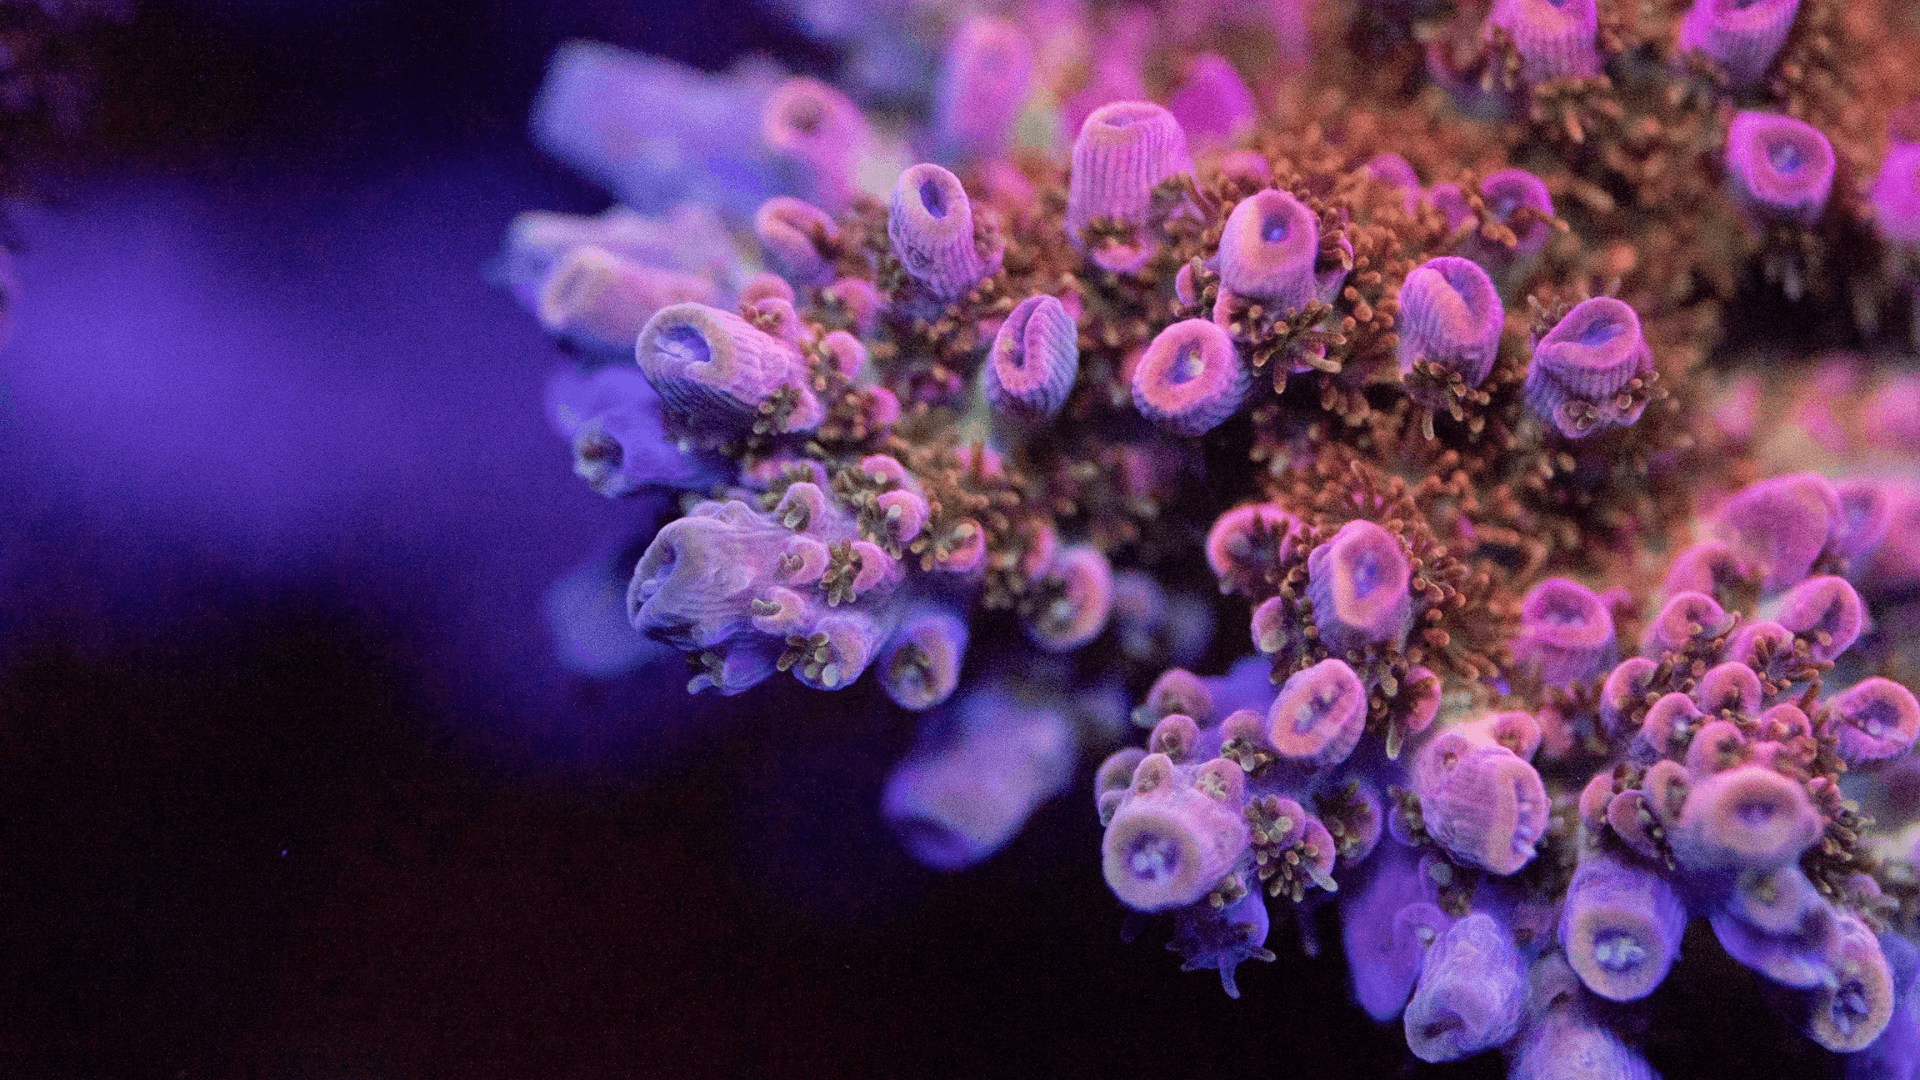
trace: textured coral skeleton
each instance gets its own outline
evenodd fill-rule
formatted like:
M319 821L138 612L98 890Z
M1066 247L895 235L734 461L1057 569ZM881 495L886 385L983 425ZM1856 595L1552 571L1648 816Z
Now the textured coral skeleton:
M632 627L689 655L692 690L736 694L786 675L829 692L871 677L902 710L927 713L923 746L887 783L882 809L916 858L947 870L985 859L1092 757L1104 877L1123 907L1170 922L1170 948L1236 995L1239 964L1272 959L1269 930L1336 906L1357 1002L1427 1062L1502 1051L1514 1077L1651 1076L1622 1013L1663 983L1691 918L1774 990L1780 1011L1859 1076L1913 1076L1920 1063L1913 742L1919 732L1920 376L1909 374L1920 328L1920 25L1910 7L1814 0L1269 3L1187 0L1160 10L1053 2L994 12L908 12L949 44L921 111L870 118L835 88L748 65L722 78L582 44L557 58L534 125L543 144L638 205L693 194L667 216L528 214L514 224L500 272L575 355L548 402L583 479L605 495L681 491L683 513L653 536L625 591ZM1754 341L1756 317L1802 329Z

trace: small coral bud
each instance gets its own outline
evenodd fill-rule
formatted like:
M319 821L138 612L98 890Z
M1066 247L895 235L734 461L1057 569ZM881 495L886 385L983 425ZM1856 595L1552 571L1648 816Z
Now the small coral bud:
M798 532L823 532L835 518L832 502L819 485L807 480L790 484L773 509L773 519L783 527Z
M1709 540L1690 545L1675 556L1662 583L1662 592L1668 595L1684 592L1697 592L1712 596L1734 587L1749 577L1739 559L1727 545L1717 540Z
M1005 20L978 15L967 17L949 42L935 94L934 111L935 139L943 154L963 163L1003 157L1013 141L1017 116L1027 96L1034 65L1034 46L1018 26Z
M1195 786L1197 790L1231 807L1240 807L1245 801L1247 776L1239 764L1228 759L1216 757L1204 763L1195 775Z
M597 349L623 353L654 314L668 305L713 300L715 289L705 277L638 264L593 245L571 248L556 261L541 286L537 307L539 319L548 332Z
M653 316L640 334L635 350L640 368L659 395L666 413L690 426L699 435L722 438L743 433L755 422L761 403L783 388L796 394L796 406L784 430L801 430L809 420L816 425L823 415L816 397L800 383L805 369L797 351L738 316L699 304L687 303L664 308Z
M1416 988L1403 1017L1408 1046L1421 1060L1433 1063L1456 1060L1503 1044L1518 1031L1527 990L1523 961L1507 929L1486 912L1473 912L1454 924L1426 954Z
M1131 779L1141 760L1147 755L1140 747L1127 747L1115 752L1103 761L1096 772L1094 791L1096 805L1102 827L1106 826L1131 785Z
M1421 189L1419 178L1412 165L1403 156L1390 152L1383 152L1368 160L1363 167L1372 180L1387 187L1398 190L1402 197L1403 210L1410 216L1415 213Z
M1116 222L1139 229L1146 223L1154 189L1168 177L1191 170L1184 132L1170 111L1148 102L1124 101L1101 106L1088 116L1074 141L1065 224L1069 238L1078 246L1086 246L1084 232L1091 222ZM1137 269L1153 252L1152 240L1137 236L1133 242L1120 242L1088 252L1097 264L1114 271Z
M1793 704L1783 703L1772 707L1760 714L1756 722L1756 739L1783 743L1791 739L1812 737L1811 723L1805 712Z
M877 495L875 502L882 515L888 537L897 543L904 545L918 535L924 527L930 515L929 507L924 497L913 491L898 489Z
M1434 365L1449 377L1457 376L1466 388L1478 387L1493 369L1504 324L1504 309L1491 279L1475 261L1455 256L1443 256L1425 262L1406 278L1397 296L1400 302L1398 363L1410 394L1432 408L1444 407L1451 399L1444 386L1410 378L1422 361Z
M1817 889L1797 865L1789 863L1768 871L1742 873L1726 900L1726 912L1752 928L1766 934L1777 935L1800 934L1810 922L1823 925L1827 919L1826 906Z
M1160 911L1196 902L1229 871L1249 844L1248 827L1239 809L1172 780L1142 793L1136 780L1134 796L1120 807L1106 831L1103 846L1103 874L1119 900L1138 911ZM1156 760L1151 754L1142 764Z
M801 321L797 310L791 300L778 297L765 297L752 304L748 315L753 322L775 337L791 346L799 347L804 337L810 333Z
M1616 659L1613 620L1607 607L1594 592L1567 578L1549 578L1536 585L1522 598L1520 634L1513 647L1516 661L1536 670L1544 686L1559 687L1591 677L1610 667Z
M872 616L863 612L849 612L823 617L815 626L815 636L825 635L826 645L816 647L815 656L824 648L825 657L816 670L812 664L797 665L792 669L797 680L816 689L835 690L852 683L863 673L878 649L881 632Z
M1745 4L1735 0L1696 0L1681 22L1678 44L1680 51L1702 53L1724 69L1731 87L1744 88L1760 82L1786 39L1799 5L1799 0L1754 0Z
M1049 569L1046 581L1054 585L1052 596L1026 619L1028 637L1043 649L1052 652L1064 652L1079 648L1097 637L1106 624L1113 604L1113 575L1108 559L1096 548L1081 543L1061 549Z
M1298 645L1299 628L1295 624L1291 608L1285 599L1277 596L1264 601L1253 610L1250 625L1252 643L1259 652L1266 655L1277 655Z
M1672 760L1663 760L1650 765L1642 778L1641 787L1646 797L1647 807L1663 828L1670 828L1679 818L1691 788L1692 780L1684 765Z
M1272 183L1272 167L1265 155L1253 150L1232 150L1221 154L1217 164L1222 177L1257 187L1265 187Z
M1644 411L1647 397L1634 393L1635 380L1644 380L1654 369L1653 359L1632 306L1604 295L1579 302L1535 344L1524 387L1527 402L1532 411L1568 438L1581 438L1611 427L1632 425Z
M1726 633L1734 622L1715 600L1703 593L1685 592L1671 597L1643 632L1640 649L1644 656L1658 658L1662 653L1679 651L1697 638L1718 636Z
M982 383L989 405L999 413L1024 421L1044 420L1058 411L1068 397L1078 373L1077 328L1059 299L1049 295L1036 295L1021 301L1006 318L996 335L982 370Z
M1381 526L1359 518L1342 526L1331 540L1316 547L1309 555L1307 593L1312 602L1314 622L1322 641L1331 651L1355 654L1376 643L1396 647L1404 640L1411 619L1410 564L1398 538Z
M998 270L1005 244L995 236L992 246L984 250L977 244L973 207L957 176L940 166L923 162L904 171L894 186L890 197L887 232L894 252L907 272L939 300L952 301L964 295L974 284Z
M1165 754L1174 763L1184 762L1199 739L1199 728L1193 718L1177 713L1165 716L1154 726L1149 737L1148 747L1151 753Z
M1920 704L1910 690L1892 680L1875 676L1865 679L1830 699L1825 703L1835 721L1834 730L1840 757L1851 766L1892 757L1911 749L1920 730Z
M830 550L826 543L814 537L802 535L790 536L783 544L781 557L776 566L776 573L787 583L793 585L804 585L819 581L824 574L832 558Z
M828 248L837 241L837 228L832 218L817 207L798 199L782 196L764 202L754 217L755 234L767 259L787 277L809 284L824 284L834 276Z
M942 736L900 764L888 778L882 797L882 814L906 848L921 863L937 870L957 870L981 861L1006 844L1040 803L1062 790L1072 778L1075 749L1071 721L1056 710L1026 703L994 691L969 693L960 704L958 722L929 729Z
M1357 776L1347 782L1332 800L1322 804L1328 819L1339 826L1340 865L1353 868L1364 862L1376 848L1385 831L1386 805L1378 786L1364 776ZM1328 824L1331 832L1335 824Z
M1810 654L1818 661L1832 661L1854 643L1864 628L1866 620L1865 606L1854 588L1842 578L1828 575L1808 579L1795 586L1781 598L1775 620L1798 637L1808 641Z
M1299 848L1302 855L1300 869L1306 873L1318 887L1329 892L1337 891L1337 885L1331 875L1337 857L1337 845L1326 826L1320 819L1309 816L1305 821Z
M740 290L739 300L742 305L751 307L766 299L773 298L792 303L796 298L796 294L792 286L786 279L775 273L763 272L752 276Z
M1516 243L1512 251L1498 250L1507 257L1523 259L1532 257L1542 252L1553 234L1554 207L1544 181L1533 173L1517 168L1508 168L1489 173L1478 187L1484 203L1495 219L1514 228ZM1533 220L1514 226L1514 214L1523 207L1534 212ZM1545 6L1554 0L1517 0L1518 3ZM1563 0L1578 4L1582 0Z
M1599 57L1596 49L1597 13L1593 0L1496 0L1487 16L1486 28L1502 30L1510 37L1521 60L1520 79L1530 86L1555 79L1591 77L1599 72Z
M1437 716L1442 697L1442 682L1439 676L1423 666L1413 666L1401 681L1401 691L1390 704L1390 715L1396 723L1399 731L1405 735L1415 735L1425 731ZM1389 757L1397 757L1396 748L1392 745L1390 736Z
M1168 97L1167 108L1177 120L1192 145L1201 147L1230 141L1251 127L1256 119L1255 101L1251 92L1230 63L1220 56L1208 52L1192 56L1185 81Z
M1826 479L1814 473L1799 473L1751 483L1724 501L1714 514L1714 529L1739 556L1760 568L1762 590L1771 593L1790 587L1804 579L1839 527L1841 512L1838 493Z
M861 373L869 358L865 345L855 335L843 330L837 330L826 333L819 343L836 371L851 381Z
M1829 548L1832 553L1844 559L1857 559L1867 555L1880 544L1888 532L1895 495L1886 483L1870 479L1850 479L1835 484L1835 491L1839 500L1840 514Z
M1538 750L1542 741L1542 729L1534 715L1523 711L1507 711L1487 717L1487 734L1498 744L1505 747L1524 760L1530 760Z
M1214 717L1214 703L1211 691L1201 678L1184 669L1172 667L1160 675L1149 689L1144 703L1136 713L1136 722L1154 723L1159 718L1178 713L1187 715L1203 727Z
M1768 869L1798 857L1818 836L1822 825L1801 784L1761 766L1748 765L1694 780L1679 819L1670 835L1675 856L1683 867L1694 870L1733 869Z
M1664 858L1654 831L1657 822L1650 809L1644 792L1633 788L1613 795L1606 805L1606 823L1618 839L1634 852L1649 860L1660 860Z
M1888 150L1870 192L1876 228L1885 239L1907 245L1920 245L1920 143L1897 143Z
M1580 818L1589 831L1596 832L1606 826L1609 803L1616 794L1613 773L1607 770L1595 774L1583 788L1577 803L1577 807Z
M1730 660L1709 669L1700 679L1693 696L1703 713L1711 714L1722 711L1743 716L1758 714L1761 705L1763 688L1752 667L1743 662Z
M1677 957L1686 919L1684 907L1663 875L1590 847L1584 851L1567 890L1558 935L1569 962L1589 990L1612 1001L1632 1001L1646 997L1661 983Z
M1195 437L1220 425L1238 411L1251 384L1250 373L1240 359L1226 330L1205 319L1188 319L1168 325L1152 341L1132 373L1131 389L1134 406L1157 426L1176 434Z
M806 598L791 589L776 586L768 589L749 607L753 627L768 636L782 637L797 632L817 614L816 607Z
M1813 990L1805 1031L1814 1041L1832 1052L1847 1054L1864 1049L1882 1034L1893 1014L1896 994L1894 981L1885 954L1872 932L1855 916L1843 915L1837 922L1833 941L1825 956L1832 974L1830 982Z
M913 711L922 711L944 703L956 689L968 642L966 622L950 611L930 608L904 618L888 644L886 653L881 658L880 681L888 696L901 707Z
M1288 678L1270 708L1266 733L1269 742L1286 758L1318 766L1331 766L1347 759L1364 732L1368 708L1366 690L1351 667L1339 659L1327 659Z
M850 315L854 330L860 333L870 333L873 329L880 310L885 304L877 289L871 282L857 278L842 278L825 287L824 293Z
M1794 634L1773 620L1754 620L1741 624L1728 640L1727 653L1728 658L1761 669L1773 669L1781 658L1791 656L1794 648Z
M834 214L845 208L855 191L854 174L857 160L868 137L865 121L856 105L837 90L816 80L797 76L782 83L763 106L761 130L765 143L788 168L802 195Z
M1426 829L1442 847L1459 860L1505 875L1513 873L1530 861L1548 822L1549 804L1538 771L1503 746L1473 745L1443 738L1428 744L1422 751L1415 784Z
M1300 528L1298 520L1275 503L1251 503L1238 506L1222 514L1210 528L1204 548L1209 567L1218 579L1223 592L1251 593L1269 583L1282 562L1292 550Z
M1724 771L1741 762L1747 741L1737 724L1726 720L1713 720L1702 725L1694 735L1687 748L1685 759L1686 768L1696 777Z
M1783 218L1809 224L1818 219L1826 205L1835 175L1836 161L1833 149L1825 134L1801 120L1782 115L1750 111L1737 112L1727 134L1728 181L1736 198L1758 215L1768 218Z
M1271 304L1280 313L1300 310L1317 297L1319 285L1314 272L1319 249L1319 229L1315 214L1290 193L1268 188L1238 202L1226 221L1218 249L1221 286L1235 295Z
M1661 696L1646 711L1636 742L1636 749L1645 748L1646 756L1657 757L1681 753L1703 718L1693 699L1684 693L1674 692Z
M1657 665L1655 661L1642 657L1632 657L1615 666L1602 683L1599 704L1601 720L1609 734L1618 734L1623 725L1629 722L1628 715L1646 703L1645 698Z

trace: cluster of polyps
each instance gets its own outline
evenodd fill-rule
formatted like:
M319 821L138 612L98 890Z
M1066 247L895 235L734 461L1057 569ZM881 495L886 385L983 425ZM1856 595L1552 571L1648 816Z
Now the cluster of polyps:
M1386 33L1373 79L1333 48L1323 55L1350 85L1316 86L1300 72L1299 21L1267 25L1268 66L1240 69L1205 51L1249 6L1204 3L1092 15L1061 6L962 24L941 68L918 156L824 83L754 74L713 81L576 49L557 66L539 117L542 137L626 194L672 162L704 162L684 190L723 175L761 262L735 260L718 215L681 210L675 227L628 214L523 221L507 265L546 323L602 370L556 381L554 412L585 479L609 496L662 487L694 493L641 557L627 593L632 626L695 657L694 688L737 694L783 671L818 689L844 689L870 672L900 708L929 714L922 747L887 783L883 811L922 861L952 869L988 856L1069 777L1081 748L1113 744L1130 693L1148 744L1110 756L1096 778L1106 879L1127 906L1172 915L1174 948L1228 983L1241 960L1267 957L1268 900L1340 905L1358 1001L1433 1061L1501 1047L1524 1077L1576 1060L1620 1076L1646 1071L1599 1003L1643 998L1671 966L1689 913L1708 917L1728 951L1786 987L1813 1036L1839 1049L1911 1022L1878 932L1901 897L1841 788L1912 742L1912 698L1871 666L1875 601L1915 571L1898 488L1791 477L1752 486L1714 511L1654 597L1645 568L1689 519L1696 496L1761 474L1712 454L1741 441L1697 420L1690 366L1734 290L1715 283L1784 259L1806 285L1834 245L1870 239L1889 260L1875 287L1913 271L1911 140L1888 150L1864 208L1860 131L1775 86L1830 50L1795 35L1800 4L1700 2L1661 29L1607 2L1458 4L1459 33ZM1257 655L1238 665L1213 628L1239 622ZM1401 96L1423 69L1454 95ZM1359 25L1426 16L1374 4Z
M1369 687L1350 665L1405 631L1408 570L1391 535L1366 521L1351 522L1307 559L1314 631L1253 626L1267 653L1328 656L1298 670L1272 695L1223 716L1207 681L1177 670L1164 675L1142 711L1158 715L1147 748L1115 753L1096 777L1107 882L1127 906L1175 913L1174 945L1195 966L1219 967L1231 993L1233 967L1264 950L1270 915L1252 908L1259 895L1339 904L1358 1001L1378 1019L1402 1018L1410 1049L1432 1062L1503 1048L1518 1076L1552 1075L1539 1043L1578 1029L1620 1076L1644 1074L1646 1066L1583 998L1627 1004L1650 996L1676 961L1688 917L1705 918L1726 953L1784 989L1780 1004L1824 1048L1861 1056L1867 1075L1914 1044L1910 945L1889 931L1912 872L1871 854L1869 824L1841 784L1868 784L1920 736L1920 704L1902 684L1868 672L1887 655L1852 575L1871 596L1887 592L1878 550L1903 542L1888 532L1889 486L1799 474L1750 484L1701 519L1699 540L1675 555L1634 649L1623 642L1614 616L1636 606L1624 596L1600 597L1567 578L1544 579L1526 595L1511 654L1539 693L1529 710L1442 702L1436 685L1368 720ZM1285 532L1283 510L1269 508L1269 531ZM1216 531L1247 530L1245 509ZM1291 646L1271 648L1274 633L1292 634ZM1553 806L1577 811L1555 823ZM1379 535L1372 552L1354 540Z

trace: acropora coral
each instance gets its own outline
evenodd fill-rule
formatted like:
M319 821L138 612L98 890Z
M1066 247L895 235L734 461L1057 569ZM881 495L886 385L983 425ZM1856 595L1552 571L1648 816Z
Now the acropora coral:
M573 354L549 401L582 478L606 496L672 489L683 508L645 547L624 594L633 628L691 658L691 691L738 694L783 675L828 692L871 677L901 710L927 713L922 747L887 783L881 809L915 857L946 870L987 858L1090 757L1105 879L1123 908L1167 918L1172 949L1237 995L1237 966L1267 959L1270 928L1336 907L1357 1003L1429 1062L1500 1050L1515 1078L1652 1076L1627 1018L1676 964L1689 919L1771 986L1780 1011L1861 1078L1920 1070L1913 742L1920 733L1920 470L1920 312L1920 13L1890 1L1180 0L1161 10L1040 0L1011 10L894 12L949 41L924 98L869 115L830 85L752 65L715 77L585 44L562 51L535 114L539 141L634 204L591 219L530 212L513 225L499 272Z

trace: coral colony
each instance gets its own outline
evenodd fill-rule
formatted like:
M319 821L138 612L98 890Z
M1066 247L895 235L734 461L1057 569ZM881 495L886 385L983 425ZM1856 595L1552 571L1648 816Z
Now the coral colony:
M1515 1077L1651 1076L1621 1018L1663 982L1691 918L1770 986L1787 1018L1861 1077L1911 1077L1920 1063L1916 765L1903 761L1920 731L1920 375L1902 373L1920 316L1920 31L1911 6L1832 0L1623 4L1614 0L1215 2L1089 10L1067 0L957 22L921 123L869 117L829 85L748 66L722 78L586 45L562 52L535 115L541 142L639 207L686 199L663 216L525 214L511 231L503 274L576 357L548 402L585 482L608 496L674 488L684 501L633 566L624 604L634 629L689 655L693 691L738 694L783 676L828 692L868 679L928 722L923 747L890 777L882 811L923 863L956 869L989 856L1094 753L1101 870L1120 904L1170 923L1171 947L1236 993L1236 965L1266 959L1270 923L1337 907L1357 1002L1429 1062L1501 1050ZM1755 319L1860 350L1810 356L1735 333Z

